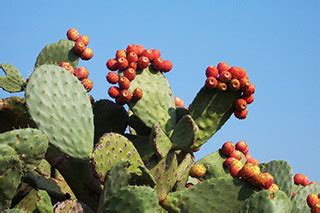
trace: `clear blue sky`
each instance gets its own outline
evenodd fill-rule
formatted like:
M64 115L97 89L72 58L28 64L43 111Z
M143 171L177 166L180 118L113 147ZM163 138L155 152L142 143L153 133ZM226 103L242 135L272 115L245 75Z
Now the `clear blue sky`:
M320 46L320 0L300 1L259 1L255 0L187 1L75 1L49 0L25 1L10 0L1 2L0 13L0 63L12 63L20 69L26 78L31 72L38 52L47 44L65 37L66 30L71 27L77 27L81 33L89 35L91 39L90 47L95 50L95 56L90 62L80 62L91 70L90 77L94 80L95 86L92 93L96 99L107 98L106 92L108 85L105 81L105 62L107 58L113 57L115 50L124 48L130 43L140 43L150 48L160 48L165 59L170 59L174 65L174 70L167 74L175 95L180 96L188 105L205 82L204 69L209 65L223 61L246 68L257 87L256 100L249 108L249 117L242 122L232 117L222 129L196 155L201 157L215 150L228 140L236 141L242 139L249 143L251 152L259 161L268 161L274 159L287 159L296 172L302 172L313 180L320 181L319 157L320 149L320 62L319 58ZM6 97L6 93L0 91L0 97Z

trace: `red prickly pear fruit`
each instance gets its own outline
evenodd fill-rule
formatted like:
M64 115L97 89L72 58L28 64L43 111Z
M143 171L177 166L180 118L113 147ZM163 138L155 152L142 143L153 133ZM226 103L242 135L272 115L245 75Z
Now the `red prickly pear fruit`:
M240 88L243 89L247 88L251 83L248 77L247 76L240 79L239 80L240 84Z
M84 87L87 91L88 92L90 92L91 91L93 87L93 83L90 79L86 78L87 79L83 79L81 82Z
M215 66L211 65L212 66L208 66L206 69L206 73L205 73L207 78L212 77L217 78L219 74L219 72L217 68Z
M227 63L223 62L219 62L221 63L218 63L217 68L219 72L220 73L226 71L228 71L230 67Z
M120 96L124 101L126 103L130 102L132 98L132 94L127 90L121 90L120 92Z
M248 153L246 154L245 155L246 159L246 163L250 163L255 165L259 165L259 161L255 159Z
M79 31L78 33L77 29L73 28L70 28L67 32L67 37L69 40L76 41L79 37Z
M212 77L208 77L205 82L205 84L206 88L210 89L214 89L218 86L218 82L216 78Z
M120 88L116 87L117 86L113 86L109 88L108 91L109 96L113 98L117 98L120 94Z
M144 50L144 46L142 45L136 45L136 50L137 50L136 54L139 56L141 56Z
M115 102L120 105L122 105L126 104L126 103L123 97L120 96L120 94L119 92L119 97L118 95L115 99Z
M235 111L234 113L235 117L237 117L239 119L245 119L247 116L248 112L245 108L245 110L239 111Z
M247 154L248 152L248 146L246 142L242 140L240 141L238 141L235 146L235 149L243 153L244 154ZM245 150L245 153L244 152Z
M117 65L119 70L121 70L121 71L126 69L128 66L128 62L126 58L118 58L117 61Z
M280 190L278 185L273 183L268 189L269 192L272 193L276 193Z
M227 85L223 82L218 82L217 88L219 91L223 91L222 92L227 90L228 89Z
M58 63L59 66L72 73L73 75L74 73L74 68L69 64L71 63L65 62L62 62Z
M138 58L137 65L138 69L142 70L146 68L150 65L150 61L147 57L143 56L141 56Z
M126 90L129 89L130 85L130 83L129 79L123 76L121 77L120 78L118 82L119 86L122 90Z
M136 62L138 61L138 56L135 52L131 52L127 54L127 59L129 63Z
M240 98L241 99L237 99L235 102L235 105L236 111L241 111L246 109L247 107L247 103L244 99Z
M163 62L161 71L166 73L167 72L168 72L172 69L173 65L171 61L167 60L163 61Z
M122 58L126 58L127 56L126 50L117 50L116 53L115 57L117 58L115 59Z
M320 201L317 195L315 194L309 194L307 197L307 203L310 208L312 208Z
M80 41L78 41L75 43L74 50L78 55L81 55L84 50L86 49L86 45L82 42Z
M251 96L244 96L241 98L245 100L247 104L249 104L253 103L254 99L254 95L249 95Z
M294 177L294 183L297 185L303 185L308 182L309 182L308 178L304 175L300 173L297 173Z
M222 154L227 155L225 156L229 156L235 149L235 146L232 142L228 141L229 142L225 142L222 146L220 150Z
M136 72L135 69L131 68L128 68L128 69L124 71L124 76L130 81L134 80L136 76Z
M239 172L240 172L243 166L243 165L239 160L235 160L230 166L229 168L229 172L232 177L237 177L239 176Z
M253 176L249 181L249 182L257 187L265 189L269 189L271 185L272 185L274 180L273 176L268 173L260 173L258 174Z
M163 59L159 57L159 58L154 59L152 65L152 67L156 70L160 70L158 71L162 70L163 66Z
M241 160L242 156L241 152L237 150L234 150L234 151L230 153L229 157L232 157L238 159L236 160Z
M243 92L245 96L249 96L255 93L255 85L251 84L246 88L245 88Z
M218 79L222 82L226 83L232 79L232 76L230 72L226 71L223 71L225 72L221 72L219 75L219 78Z
M233 79L229 82L229 86L232 91L238 91L239 90L241 85L240 86L240 81L237 79Z
M302 184L304 186L306 186L310 184L310 183L309 179L306 175Z
M133 62L130 62L128 66L128 68L131 68L135 70L137 69L137 63Z
M138 56L139 54L138 53L138 49L136 45L132 44L129 44L126 49L128 53L129 52L133 52L137 54Z
M106 78L106 79L110 84L114 84L118 83L119 79L119 77L117 73L113 72L108 72Z
M138 87L139 88L135 88L133 92L133 98L132 96L133 101L137 101L141 99L143 97L143 93L142 89Z
M232 66L229 70L230 73L231 71L232 76L237 79L239 80L245 77L246 77L246 71L242 68L233 66L233 68Z
M92 49L90 48L85 48L85 50L81 53L80 58L83 60L90 60L94 55L94 53Z
M153 57L153 53L151 49L145 49L142 54L142 56L143 56L147 57L151 62L154 58Z
M259 166L249 163L246 163L242 168L240 172L239 171L239 175L242 179L247 180L249 180L254 176L260 173L261 173L260 168Z
M223 166L228 169L229 169L232 163L236 160L238 159L231 157L229 157L224 161Z
M178 97L174 97L175 102L175 106L178 107L182 107L183 109L184 105L184 101L180 98Z
M89 72L87 68L85 67L79 67L74 71L74 75L80 80L84 80L82 79L88 78L89 74Z
M204 176L206 172L206 168L203 164L197 163L193 165L190 170L189 175L192 177L196 178L200 178Z
M159 50L155 49L153 49L152 52L153 56L153 60L159 58L160 58L161 54L161 52Z
M313 207L311 209L311 213L320 213L320 203L318 203Z
M80 41L84 43L85 47L86 46L89 44L90 40L88 36L86 35L81 35L76 41L76 42L80 42Z
M107 68L112 71L116 71L118 68L117 60L113 59L109 59L106 64Z

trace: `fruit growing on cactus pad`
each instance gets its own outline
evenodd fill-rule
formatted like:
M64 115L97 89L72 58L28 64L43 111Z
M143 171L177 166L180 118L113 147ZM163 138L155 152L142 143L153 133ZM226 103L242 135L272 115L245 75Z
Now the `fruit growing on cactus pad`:
M95 101L88 93L93 88L93 83L89 78L89 70L82 66L78 66L79 58L86 60L92 57L93 53L88 47L89 37L81 34L72 27L67 33L68 40L61 40L43 48L37 58L34 70L26 82L15 66L8 64L0 64L6 76L0 76L0 87L9 93L24 92L24 97L0 98L0 212L171 212L233 212L237 213L256 212L320 212L320 185L301 174L293 175L290 165L285 161L271 161L267 163L260 163L250 154L248 144L242 140L235 143L231 141L222 144L220 149L196 161L194 155L227 121L233 113L239 118L246 118L248 106L253 102L255 89L243 67L230 66L224 62L208 66L205 72L206 82L187 109L182 99L174 96L165 73L173 69L172 62L163 59L159 50L131 44L124 49L117 50L113 58L107 60L106 65L108 70L105 76L108 83L112 84L106 92L114 101L104 99Z

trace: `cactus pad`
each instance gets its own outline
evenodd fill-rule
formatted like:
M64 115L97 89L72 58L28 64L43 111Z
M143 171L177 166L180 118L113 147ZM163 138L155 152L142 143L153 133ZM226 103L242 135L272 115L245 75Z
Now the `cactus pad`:
M278 193L269 194L271 193L265 190L263 190L254 194L248 199L240 212L241 213L291 213L291 203L285 192L281 191L276 192Z
M137 150L142 160L145 162L149 161L152 156L154 156L154 150L149 141L150 141L150 137L148 136L144 136L128 134L125 134L125 138L126 137L130 140Z
M129 172L141 174L139 167L144 165L141 159L139 154L133 145L128 139L121 135L116 133L105 133L100 139L99 143L96 144L95 149L92 156L93 158L93 164L101 184L105 183L105 178L106 174L112 167L116 162L128 160L131 164L129 168L128 167Z
M60 62L68 62L75 68L76 68L79 60L79 56L74 52L73 48L75 43L73 41L65 40L60 40L59 42L50 44L44 47L41 51L37 57L35 65L35 68L45 64L53 64L57 65Z
M197 136L199 129L198 127L190 115L186 115L182 118L181 118L175 127L173 132L170 138L173 144L174 149L182 150L186 151L190 151L191 146L193 146L197 139Z
M94 128L93 125L93 115L90 101L85 90L80 82L69 72L62 68L55 65L42 65L35 70L31 76L27 85L26 92L26 100L28 109L31 116L42 131L48 136L50 143L60 151L75 158L84 159L89 158L93 145Z
M170 140L165 133L164 133L159 124L155 124L152 129L150 137L150 143L154 150L154 152L158 157L163 158L167 155L170 150L172 145Z
M310 212L310 209L306 201L308 195L311 194L320 194L320 184L311 184L309 185L308 185L299 190L292 200L292 213L301 213Z
M107 200L106 207L103 212L111 212L132 213L155 213L160 212L160 208L156 194L152 188L145 186L127 186L120 189L117 193L112 196Z
M19 92L23 90L25 83L25 82L22 76L18 70L13 65L9 64L0 64L0 69L1 69L5 72L6 76L0 76L0 88L4 89L5 91L13 93L14 92Z
M270 173L274 178L274 182L279 186L280 190L284 191L289 197L291 196L293 184L293 175L292 170L290 166L287 161L283 161L277 160L279 161L271 161L267 163L260 164L261 171Z
M178 162L179 162L177 170L177 180L175 188L178 190L180 190L184 189L189 177L189 172L194 162L194 157L189 153L185 153L181 152L178 156Z
M21 209L28 212L36 212L43 213L52 212L52 205L51 200L47 192L42 190L36 191L38 190L32 190L16 207L16 208Z
M189 112L192 117L199 128L199 131L197 141L193 148L198 148L214 135L223 125L229 118L232 114L234 110L234 101L240 97L240 93L234 92L229 91L221 92L217 90L213 90L203 87L198 93L193 101L190 106Z
M176 123L176 119L175 104L171 89L167 80L161 72L156 71L150 67L143 70L136 70L137 77L131 82L130 91L131 93L135 88L140 87L143 91L143 95L142 99L137 102L130 102L129 106L133 113L143 121L145 125L151 128L155 123L159 123L162 129L168 134L172 131Z
M249 185L236 179L230 179L221 177L219 178L212 178L196 185L188 189L174 192L169 194L163 202L161 206L170 212L201 212L205 213L218 212L237 212L244 204L246 199L247 199L254 193L254 189Z

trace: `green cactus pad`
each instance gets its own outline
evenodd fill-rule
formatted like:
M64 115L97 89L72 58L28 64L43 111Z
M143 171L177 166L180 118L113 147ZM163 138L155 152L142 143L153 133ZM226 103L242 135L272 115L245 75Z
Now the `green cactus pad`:
M27 110L24 99L20 97L13 96L5 99L0 99L0 102L2 102L2 109L0 109L0 133L8 131L15 129L31 127L36 127L35 123L34 122L31 118Z
M20 182L22 175L22 165L20 160L14 149L7 145L1 144L1 141L0 144L0 211L10 207L11 201L20 183Z
M21 209L28 212L34 212L43 213L52 212L53 209L52 206L51 200L47 192L42 190L36 191L38 190L32 190L16 207L16 208Z
M93 142L94 132L92 108L86 91L76 77L64 69L55 65L42 65L35 70L29 79L26 90L26 102L30 115L42 131L48 136L50 143L60 151L75 158L84 159L89 158L93 147Z
M289 197L291 196L293 184L293 175L292 170L290 166L287 161L277 160L279 161L274 160L267 163L260 164L261 171L270 173L274 178L274 182L279 186L280 190L284 191Z
M188 109L180 107L178 107L177 106L176 111L177 122L181 119L186 115L190 113L189 112Z
M129 168L128 167L129 172L141 174L139 167L144 165L141 158L139 154L133 145L128 139L121 135L116 133L105 133L100 139L99 143L96 144L95 149L92 155L94 168L102 185L105 181L105 177L107 173L112 167L116 163L120 161L124 161L128 160L131 164Z
M229 118L232 114L234 110L234 101L240 97L240 93L236 92L227 91L223 92L216 90L208 89L204 86L198 93L193 101L190 106L189 112L192 117L199 128L199 131L197 141L193 148L198 148L212 137L223 125Z
M309 194L320 194L320 184L311 184L304 187L300 190L297 193L292 200L292 213L301 213L310 212L310 209L308 205L307 206L307 201L306 201Z
M148 136L144 136L128 134L125 134L125 138L126 137L130 140L137 150L143 162L148 162L154 154L153 148L150 143L150 137Z
M60 62L68 62L75 68L76 68L79 60L79 56L75 53L73 49L75 42L63 39L63 40L58 41L57 43L53 43L48 45L43 48L37 57L35 65L35 68L45 64L54 64L56 65Z
M8 209L3 212L5 213L29 213L25 211L20 209L15 208L13 209Z
M48 147L48 138L40 130L28 128L29 129L20 129L14 130L0 134L0 144L5 144L13 148L19 157L22 163L24 171L31 171L35 169L35 167L39 165L42 159L43 159Z
M206 168L207 169L205 175L200 179L206 180L206 179L222 177L230 177L230 176L227 170L224 169L223 164L226 158L218 151L215 152L210 154L204 157L198 161L196 162L205 166Z
M151 128L145 125L145 123L139 118L133 114L131 110L129 110L129 114L130 116L128 120L128 124L130 128L130 131L134 131L135 133L135 134L143 136L149 136L151 132Z
M93 103L94 124L95 130L94 134L95 142L98 142L99 138L105 133L109 132L124 133L125 130L127 126L128 116L128 114L124 107L117 104L109 100L99 100L99 101Z
M19 92L23 90L24 88L25 82L22 76L18 70L17 68L10 64L0 64L0 69L1 69L5 72L6 76L0 76L0 88L4 89L5 91L13 93L14 92Z
M189 174L189 172L194 162L194 157L189 153L184 153L182 152L178 154L178 160L179 164L177 170L177 181L175 187L176 190L180 190L185 189L185 186L188 180Z
M266 190L262 190L254 194L248 199L240 212L241 213L291 213L291 203L285 192L281 191L279 191L276 193L269 194L271 193Z
M149 169L157 184L155 188L157 195L159 200L163 200L171 190L174 186L177 180L177 176L176 172L178 167L178 162L176 154L173 152L169 152L168 155L160 160L159 159L155 159L151 161L149 161L147 165L146 165Z
M120 189L116 194L112 196L107 200L106 207L102 212L111 212L132 213L155 213L160 212L160 208L157 197L155 192L152 188L145 186L127 186Z
M167 155L170 150L172 146L170 139L167 136L163 131L160 125L158 123L154 125L151 132L150 139L151 146L153 147L154 151L154 152L158 157L163 158Z
M173 144L173 148L179 150L190 151L191 146L195 144L199 130L198 126L196 124L190 115L186 115L182 118L181 118L175 127L173 132L170 138Z
M248 184L236 179L232 179L220 177L221 178L213 178L202 182L188 189L171 193L165 199L162 204L162 208L163 207L170 212L191 212L189 213L198 212L207 213L233 212L237 212L244 204L246 199L248 199L254 192L254 188Z
M135 79L131 82L130 89L131 93L135 88L140 87L143 91L143 95L142 99L137 102L130 102L129 106L133 113L143 121L145 125L151 128L155 123L159 123L162 129L168 134L172 131L176 123L176 119L175 104L171 89L167 80L162 73L155 70L150 67L143 70L137 70L137 75Z

